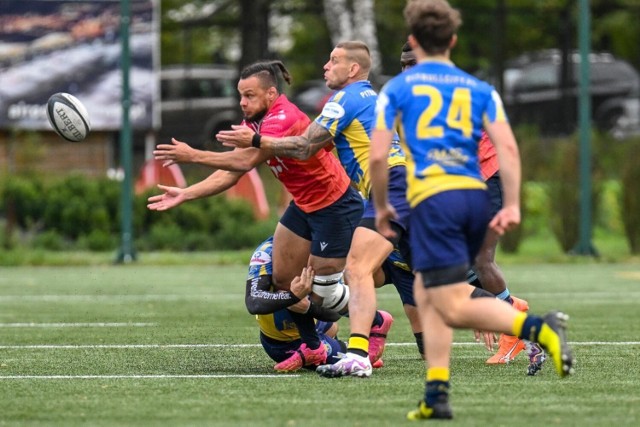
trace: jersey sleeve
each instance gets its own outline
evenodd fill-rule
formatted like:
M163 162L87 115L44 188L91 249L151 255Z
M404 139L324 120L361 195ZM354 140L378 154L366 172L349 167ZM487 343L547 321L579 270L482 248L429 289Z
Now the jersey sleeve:
M343 91L338 91L332 96L324 106L322 111L319 116L314 121L327 130L334 137L338 134L342 133L353 121L359 112L359 108L349 108L349 104L356 104L351 97L352 95Z
M252 278L249 278L246 283L245 304L250 314L269 314L288 307L300 301L298 298L289 291L279 292L275 292L271 290L272 282L271 275L263 275Z
M508 122L507 116L500 96L497 91L493 88L491 88L490 96L488 100L484 115L483 116L483 122L486 126L487 123Z

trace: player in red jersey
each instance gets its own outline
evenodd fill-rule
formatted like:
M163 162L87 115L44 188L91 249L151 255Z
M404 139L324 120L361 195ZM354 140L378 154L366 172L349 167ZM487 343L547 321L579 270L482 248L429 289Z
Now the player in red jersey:
M196 150L184 143L173 139L171 144L160 144L154 152L155 159L166 160L165 165L181 162L199 163L219 169L205 179L184 189L159 185L163 193L149 198L148 209L161 211L172 208L186 201L218 194L233 186L243 174L265 161L276 176L294 198L276 226L273 245L273 278L276 285L284 289L305 266L310 265L315 272L314 284L318 286L336 287L341 278L354 229L362 215L363 203L360 194L350 186L350 180L337 159L329 149L319 151L312 157L304 161L274 156L256 148L237 149L220 153ZM242 70L238 86L240 105L245 117L242 124L261 134L277 137L298 135L305 131L310 121L308 117L278 91L278 70L289 84L291 77L281 61L253 63ZM319 341L312 316L294 313L296 324L306 345L303 357L296 353L275 367L279 370L296 370L307 364L317 364L326 354Z

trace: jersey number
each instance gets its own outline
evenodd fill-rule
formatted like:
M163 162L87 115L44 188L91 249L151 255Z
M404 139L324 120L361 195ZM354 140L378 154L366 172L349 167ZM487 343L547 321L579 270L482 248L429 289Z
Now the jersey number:
M417 85L413 87L413 96L425 96L429 97L429 103L427 107L421 114L417 123L416 134L419 139L440 138L444 137L444 128L441 126L432 126L433 119L440 114L443 107L443 100L441 92L435 86L425 85ZM447 126L453 129L458 129L466 137L471 137L473 129L471 117L471 91L467 88L456 88L453 92L452 99L447 111L446 120Z

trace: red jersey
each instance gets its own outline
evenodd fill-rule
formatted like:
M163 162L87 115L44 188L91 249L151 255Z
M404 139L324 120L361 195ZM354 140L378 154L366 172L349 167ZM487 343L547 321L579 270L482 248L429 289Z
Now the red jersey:
M481 139L479 142L478 151L478 159L479 157L481 175L485 181L495 174L499 169L499 165L497 155L497 153L493 144L489 138L486 132L483 131Z
M329 151L322 149L306 161L288 158L272 157L266 162L274 174L282 183L292 196L295 204L307 214L329 206L343 196L350 184L350 180L337 158ZM262 135L274 137L281 137L302 135L310 123L308 116L300 110L282 94L276 100L260 122L249 122L245 120L243 123Z

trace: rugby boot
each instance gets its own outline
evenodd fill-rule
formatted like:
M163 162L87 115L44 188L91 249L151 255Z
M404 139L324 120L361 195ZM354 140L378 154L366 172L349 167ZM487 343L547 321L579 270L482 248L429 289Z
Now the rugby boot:
M326 363L327 355L327 348L322 344L316 349L310 349L304 342L297 350L293 351L291 356L283 361L275 365L274 369L279 372L289 372L296 371L305 366L316 365L321 365Z

